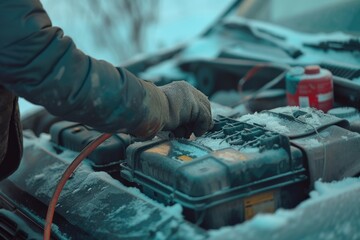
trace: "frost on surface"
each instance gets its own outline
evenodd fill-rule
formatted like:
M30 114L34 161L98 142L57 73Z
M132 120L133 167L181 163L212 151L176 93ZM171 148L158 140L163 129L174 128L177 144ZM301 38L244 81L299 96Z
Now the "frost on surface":
M100 238L106 237L112 239L119 239L131 237L145 238L155 230L164 231L164 237L174 233L166 233L171 220L177 229L184 220L182 217L182 207L178 205L167 207L147 197L136 188L124 186L121 182L113 178L105 172L95 172L87 162L83 162L68 181L62 192L56 209L57 213L66 218L71 224L79 226L87 232L92 232L96 238ZM47 135L42 135L41 139L36 138L32 140L26 141L25 158L21 164L26 166L31 163L32 171L18 171L11 177L13 182L26 192L28 192L44 203L48 203L57 183L68 165L74 158L77 154L71 151L66 150L59 154L52 149Z
M226 148L231 147L231 145L223 139L215 139L207 137L200 137L196 139L196 142L209 148L214 151Z
M211 101L210 103L211 107L212 118L214 119L218 117L219 116L231 116L229 115L233 114L233 109L229 107Z
M58 206L57 210L74 224L79 224L83 226L95 226L91 224L98 224L96 231L97 236L107 236L113 239L128 236L124 229L134 237L142 238L146 236L146 231L153 229L160 223L166 224L167 229L176 229L181 234L178 239L200 239L204 237L184 222L181 222L182 216L182 207L178 205L166 207L148 198L137 189L127 187L104 172L89 172L90 168L87 164L82 164L64 190ZM303 239L307 240L316 239L358 239L360 235L360 208L358 202L360 195L360 178L349 178L338 182L324 183L319 181L315 182L315 190L310 193L310 198L291 210L278 209L274 214L260 214L245 223L234 226L209 231L210 239L236 239L240 236L244 239L265 239ZM46 169L38 167L25 180L26 186L34 190L35 194L41 199L48 198L52 192L53 185L52 181L56 181L64 170L66 164L57 163L50 163ZM48 143L48 136L44 135L36 142L51 153L51 149ZM158 230L155 234L155 239L168 239L169 233ZM60 155L67 159L71 160L75 154L70 151L65 151ZM129 199L127 194L123 195L118 198L114 197L117 192L125 189L133 198ZM27 142L26 146L31 147Z
M311 108L305 108L293 107L289 106L287 107L281 107L273 109L269 111L263 111L259 113L249 114L240 117L237 120L252 124L259 125L269 130L282 134L293 137L311 133L311 132L316 133L318 129L325 126L337 124L341 122L345 124L342 120L333 116L325 114L321 111Z
M210 231L211 239L238 239L238 236L245 240L249 239L254 240L267 239L275 239L279 240L286 239L303 239L307 240L318 239L330 240L331 239L360 239L360 208L359 204L360 190L360 178L349 178L341 181L329 183L325 183L318 181L315 185L315 190L310 193L310 199L303 202L295 209L289 210L279 209L273 214L258 214L252 219L242 224L231 227L225 227L219 230Z
M297 142L299 142L303 145L301 146L308 147L318 147L323 146L323 142L322 144L321 139L318 139L318 136L312 136L312 138L308 138L298 139Z
M237 119L237 120L252 124L254 123L259 124L265 127L266 129L271 130L277 132L281 134L287 134L291 131L286 126L279 123L279 118L269 114L270 113L256 113L252 114L248 114L241 117Z

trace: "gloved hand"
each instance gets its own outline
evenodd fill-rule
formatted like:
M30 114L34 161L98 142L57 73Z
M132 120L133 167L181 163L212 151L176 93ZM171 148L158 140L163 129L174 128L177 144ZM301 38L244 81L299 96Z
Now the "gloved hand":
M144 104L147 104L148 113L140 125L132 132L135 136L150 137L155 135L158 131L163 130L172 131L176 137L184 137L188 138L193 132L197 137L203 134L213 126L210 104L206 96L186 82L184 81L176 81L161 87L158 87L151 83L142 80L142 84L146 91L147 96Z

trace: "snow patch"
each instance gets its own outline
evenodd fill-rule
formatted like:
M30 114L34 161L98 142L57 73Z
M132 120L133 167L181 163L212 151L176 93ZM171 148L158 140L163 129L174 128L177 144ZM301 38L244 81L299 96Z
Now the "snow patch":
M335 195L339 195L344 192L345 192L355 186L355 187L359 185L360 183L360 178L346 178L345 180L339 181L328 182L316 181L314 186L315 190L311 191L310 194L311 199L316 199L322 197L326 197Z
M124 205L120 207L111 213L107 215L106 220L107 221L112 224L118 223L120 219L121 225L125 224L130 227L135 226L145 221L149 218L151 217L151 215L154 211L154 209L149 209L146 202L139 200L135 200L137 201L133 201L128 205L126 206ZM134 213L134 215L124 214L124 212L128 212L130 211ZM124 218L124 215L128 217Z
M271 112L286 114L294 117L294 113L298 111L306 112L308 114L306 114L296 117L297 120L307 124L313 127L319 127L321 124L321 118L326 118L327 116L320 110L315 109L309 107L301 108L297 106L285 106L287 107L283 107L272 109Z
M290 131L285 125L281 125L279 122L279 118L269 114L270 113L256 113L252 114L249 114L242 116L236 120L252 124L257 123L255 124L259 124L263 126L267 129L282 134L288 134L291 132Z
M342 136L340 137L346 141L349 139L348 136Z
M175 204L171 206L168 206L166 207L166 211L171 215L177 218L181 218L181 220L183 216L182 215L183 208L182 207L180 204Z
M34 175L33 179L34 177L34 180L44 179L45 178L45 174L43 173L35 175Z
M229 107L216 103L211 101L210 103L211 107L212 119L217 118L219 115L224 116L226 117L231 115L232 113L233 115L233 109Z
M297 139L297 141L302 143L304 146L305 147L314 147L321 146L322 144L319 140L314 137L313 138Z
M166 207L162 204L148 197L144 194L137 188L133 187L127 187L127 192L131 193L132 194L138 198L144 200L147 204L151 204L160 208L164 208L165 209L167 213L176 218L181 219L183 218L182 213L182 208L180 205L176 204L172 206L168 206ZM113 178L108 174L104 172L95 172L91 174L97 178L104 180L112 184L121 188L125 188L123 184L117 180Z
M58 182L60 179L64 171L66 166L64 164L60 163L55 163L46 168L46 178L45 175L45 171L43 174L43 172L39 174L34 175L34 177L26 179L26 185L30 186L34 186L39 185L35 193L36 196L49 196L49 198L54 190L54 182Z
M249 223L249 227L251 227L259 229L270 230L274 230L279 229L283 227L287 224L287 219L282 216L274 216L271 214L264 214L260 215L256 215L253 220Z
M332 239L359 239L360 235L359 226L360 209L358 205L358 200L360 196L360 178L348 178L341 181L336 181L329 183L325 183L320 181L316 181L314 190L310 194L310 199L306 200L294 209L279 209L273 214L258 214L252 219L242 224L230 227L224 227L218 230L213 230L209 231L210 239L236 239L240 236L244 239L259 240L264 238L277 240L294 239L304 240L321 239L327 240Z

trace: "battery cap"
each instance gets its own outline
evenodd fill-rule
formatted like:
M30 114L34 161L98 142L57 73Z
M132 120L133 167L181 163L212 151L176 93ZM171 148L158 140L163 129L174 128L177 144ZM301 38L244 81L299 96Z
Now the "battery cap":
M305 69L305 74L310 74L308 75L316 74L320 73L320 67L316 65L312 65L310 66L306 66Z
M339 108L334 108L329 110L327 113L331 115L335 116L339 118L343 118L345 119L353 117L356 117L357 113L358 115L358 110L356 108L350 107L337 107Z

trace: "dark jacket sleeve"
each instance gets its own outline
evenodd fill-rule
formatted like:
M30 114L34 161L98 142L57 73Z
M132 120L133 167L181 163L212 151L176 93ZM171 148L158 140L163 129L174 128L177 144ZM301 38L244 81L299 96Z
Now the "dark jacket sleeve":
M81 122L103 131L109 132L120 131L125 132L139 124L148 110L145 102L146 94L141 81L124 69L116 68L108 62L94 59L81 52L70 38L64 36L61 28L53 27L47 14L38 0L0 0L0 84L22 97L33 103L44 106L49 112L71 121Z

